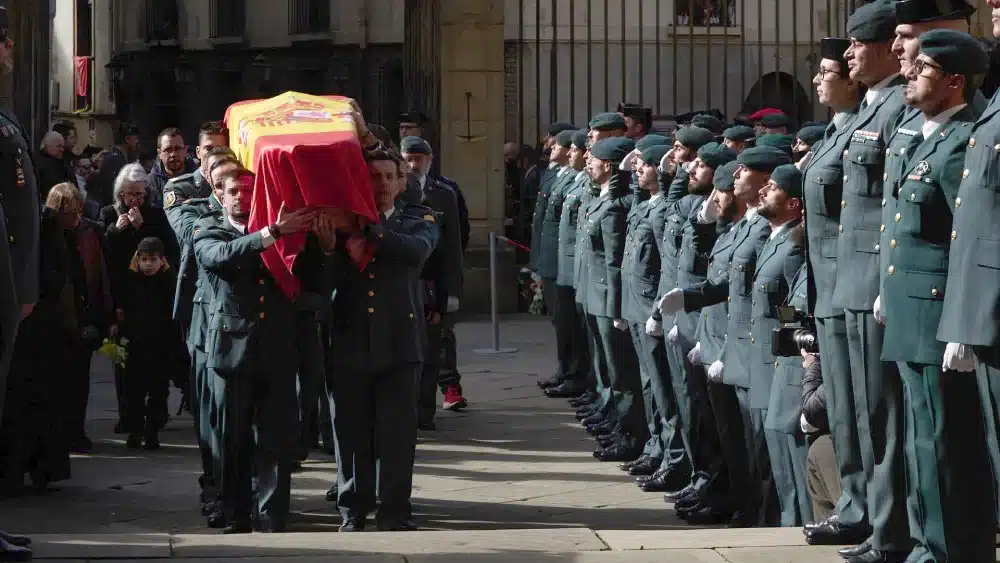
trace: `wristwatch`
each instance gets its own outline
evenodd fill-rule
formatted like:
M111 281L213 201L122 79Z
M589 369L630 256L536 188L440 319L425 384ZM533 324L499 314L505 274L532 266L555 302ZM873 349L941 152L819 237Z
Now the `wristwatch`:
M278 240L282 235L278 227L277 222L269 226L269 231L271 235L274 240Z

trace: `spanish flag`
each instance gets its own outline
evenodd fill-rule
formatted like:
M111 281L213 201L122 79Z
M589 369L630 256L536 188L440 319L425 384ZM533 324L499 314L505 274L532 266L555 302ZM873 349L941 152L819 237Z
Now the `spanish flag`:
M249 231L256 231L275 222L282 203L289 212L305 206L333 207L349 211L372 222L378 222L378 213L370 186L369 175L353 120L351 99L338 96L316 96L294 92L287 92L270 99L239 102L227 108L225 121L230 131L230 144L242 163L255 174L254 196L249 225ZM305 233L282 237L261 255L265 264L283 290L293 299L301 287L292 272L294 260L305 244ZM366 266L368 259L364 259L359 268Z

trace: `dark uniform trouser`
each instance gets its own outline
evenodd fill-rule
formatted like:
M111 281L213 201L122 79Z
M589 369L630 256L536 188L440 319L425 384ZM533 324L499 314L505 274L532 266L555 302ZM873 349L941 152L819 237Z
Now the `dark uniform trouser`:
M578 343L578 353L580 357L580 374L587 389L597 392L597 388L598 376L595 370L594 357L595 359L595 341L590 332L590 327L588 321L588 316L582 305L578 303L574 303L576 314L576 336Z
M559 292L554 279L543 278L542 283L544 304L555 329L556 339L556 348L557 368L555 374L563 381L572 375L569 370L571 337L571 333L568 329L566 312L560 299Z
M322 340L322 328L314 309L299 310L296 317L297 341L299 353L299 369L297 374L300 429L300 445L298 456L300 460L305 460L315 441L315 432L318 428L319 402L325 378L325 355Z
M944 372L939 366L899 362L898 366L904 388L907 437L905 448L907 461L907 479L914 484L917 496L910 505L918 511L912 515L910 532L917 544L907 561L915 563L952 561L957 562L994 561L995 552L994 497L984 490L983 483L990 483L988 454L983 446L986 440L982 412L978 407L975 375L970 373Z
M1000 346L993 346L989 347L977 346L974 351L977 358L976 378L981 408L983 412L985 425L986 447L992 470L994 488L997 504L995 508L995 513L1000 516Z
M828 433L816 438L810 446L807 459L808 465L808 488L813 508L813 516L816 521L822 521L834 514L834 509L842 494L840 478L837 468L837 462L832 439Z
M208 500L217 493L218 485L214 480L217 473L215 466L215 460L218 455L221 437L219 432L213 425L213 413L217 413L214 400L215 384L207 367L207 356L204 351L196 347L189 347L191 360L191 410L197 437L204 478L200 480L203 492L203 501Z
M852 525L867 522L867 486L861 460L859 430L857 423L857 411L845 316L816 318L819 346L822 351L822 377L825 393L829 424L837 460L842 487L842 494L834 511L842 523Z
M857 428L860 447L862 469L866 484L866 506L870 525L878 527L878 532L873 535L873 545L878 549L895 549L904 551L910 546L906 531L904 503L906 487L901 470L894 466L893 449L898 451L901 435L894 432L898 426L898 402L892 393L887 393L887 380L894 369L889 363L882 362L881 355L884 330L870 311L846 311L845 315ZM879 472L876 479L876 462L886 465Z
M429 423L433 421L436 413L438 385L439 384L440 350L442 342L442 323L432 324L425 322L425 327L427 347L425 354L426 359L418 376L417 417L418 423Z
M582 334L582 320L579 316L575 300L575 289L569 286L556 285L554 280L551 280L552 286L546 286L554 289L554 300L555 309L553 318L555 326L559 369L565 380L578 382L582 386L590 369L585 351L586 343L585 338ZM550 283L549 279L544 283Z
M295 441L288 438L297 434L298 410L295 383L291 373L270 369L260 358L244 371L223 375L213 371L209 376L214 386L214 395L217 405L221 441L219 469L223 513L229 523L244 521L255 515L262 530L283 531L287 523L290 501L291 466Z
M609 376L608 359L601 335L598 329L598 318L594 315L586 313L586 322L590 353L592 360L592 368L594 376L594 389L598 396L594 404L596 409L610 417L617 419L618 415L612 396L612 388Z
M915 527L911 517L921 509L911 504L916 498L916 484L907 482L906 475L905 438L906 434L904 389L896 363L889 362L882 365L885 371L882 388L879 394L880 408L879 423L883 428L872 436L883 439L883 445L876 447L876 452L883 451L881 457L876 457L872 484L869 488L869 512L873 529L871 542L874 548L887 551L906 552L913 548L910 530ZM876 334L881 337L881 330Z
M662 461L664 454L664 446L662 442L663 428L663 422L659 412L659 405L656 403L652 389L652 381L655 372L661 369L661 364L666 362L662 355L662 345L658 346L661 354L660 359L656 355L656 338L646 334L644 324L630 323L630 330L634 348L637 354L638 359L644 411L649 437L643 448L642 454Z
M410 501L417 430L416 405L416 383L422 368L422 363L398 364L380 372L350 370L334 365L338 376L327 380L336 407L334 426L336 437L338 480L338 507L344 516L362 517L376 509L376 483L378 488L379 519L390 520L411 517Z
M749 388L736 387L737 398L745 431L745 441L750 469L749 473L751 482L749 492L751 506L747 509L748 519L762 526L774 525L781 518L771 471L769 454L764 436L764 421L766 417L766 409L751 408Z
M454 330L455 320L455 313L451 313L443 316L441 323L441 335L439 373L439 383L442 393L446 392L446 388L453 385L460 387L461 381L461 376L457 366L457 342Z
M668 363L671 383L678 407L680 422L680 430L689 458L692 472L703 472L709 475L715 475L722 467L718 433L707 395L707 378L704 366L691 364L686 356L692 348L680 337L676 343L666 342L666 355Z
M593 316L594 331L598 336L599 353L605 357L608 383L615 411L618 415L618 420L627 436L626 446L641 448L648 438L642 402L642 385L639 373L638 359L629 332L615 328L611 317Z
M747 444L748 431L745 426L736 387L723 383L709 382L707 384L707 392L712 414L715 420L722 458L729 478L729 508L750 515L755 509L755 498L752 492L753 482Z
M765 430L765 438L768 450L774 484L781 512L780 523L782 527L800 526L812 519L812 507L807 491L807 467L808 445L805 435L799 432L791 433L774 430Z

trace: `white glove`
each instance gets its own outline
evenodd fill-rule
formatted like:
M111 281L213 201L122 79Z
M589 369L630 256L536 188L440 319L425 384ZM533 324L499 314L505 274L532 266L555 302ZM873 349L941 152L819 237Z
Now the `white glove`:
M686 172L690 172L690 171L693 166L694 162L693 161L689 161L681 164L681 168Z
M536 283L540 283L541 282L541 278L540 277L537 273L533 272L532 271L531 276L532 281Z
M447 307L446 312L451 313L455 312L459 310L459 298L454 296L449 296L447 302Z
M671 154L672 151L668 151L662 158L658 166L658 171L662 173L667 173L669 170Z
M953 370L961 372L971 372L976 370L976 357L971 347L963 344L955 343L947 343L944 354L942 367L946 370Z
M623 331L628 330L628 322L623 319L614 319L613 324L614 328L618 329Z
M645 328L645 332L649 335L657 337L663 336L662 323L651 317L646 321Z
M665 294L658 303L658 307L662 315L672 315L684 307L684 297L683 290L679 288L675 288Z
M695 365L699 365L702 364L702 353L700 341L696 343L696 344L688 354L687 357L690 362Z
M881 324L885 324L885 320L886 318L882 310L880 300L880 296L877 296L875 301L873 305L873 310L876 321Z
M801 171L811 160L813 156L813 152L809 151L797 162L795 164L796 168Z
M711 365L707 371L707 375L710 381L718 383L723 383L723 376L724 366L723 362L717 360Z
M818 431L819 429L811 425L807 420L803 412L800 416L800 427L801 431L805 434L810 434Z
M675 343L677 342L679 334L678 328L675 324L667 334L666 338L668 342Z
M626 156L620 164L620 170L627 171L633 171L635 168L635 162L639 155L639 151L634 150Z
M712 223L717 221L719 216L718 215L716 206L712 204L711 198L704 201L698 215L698 219L703 223Z

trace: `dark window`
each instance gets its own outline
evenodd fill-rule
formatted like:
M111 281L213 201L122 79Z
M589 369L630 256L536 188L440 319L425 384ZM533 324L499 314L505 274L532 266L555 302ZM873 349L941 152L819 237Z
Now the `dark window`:
M225 70L227 71L219 71L215 73L217 81L217 98L220 105L218 115L223 115L230 105L244 98L242 85L243 73L239 71Z
M92 87L93 81L93 17L91 5L89 0L76 0L75 5L76 31L73 66L74 70L74 78L72 86L74 93L74 110L86 110L90 108L93 91Z
M93 42L92 38L93 34L93 17L90 0L76 0L76 56L93 56Z
M211 6L211 37L215 38L228 37L243 37L245 28L246 0L213 0Z
M326 77L323 70L315 69L299 69L295 75L295 86L294 90L302 93L316 95L325 95L330 93L326 91Z
M330 31L331 5L330 0L290 0L289 12L289 34L296 35L318 33L325 33Z
M736 0L676 0L675 5L675 26L693 26L702 27L731 26L738 25L736 10Z
M177 0L145 0L145 20L147 40L151 42L177 40L179 16Z

